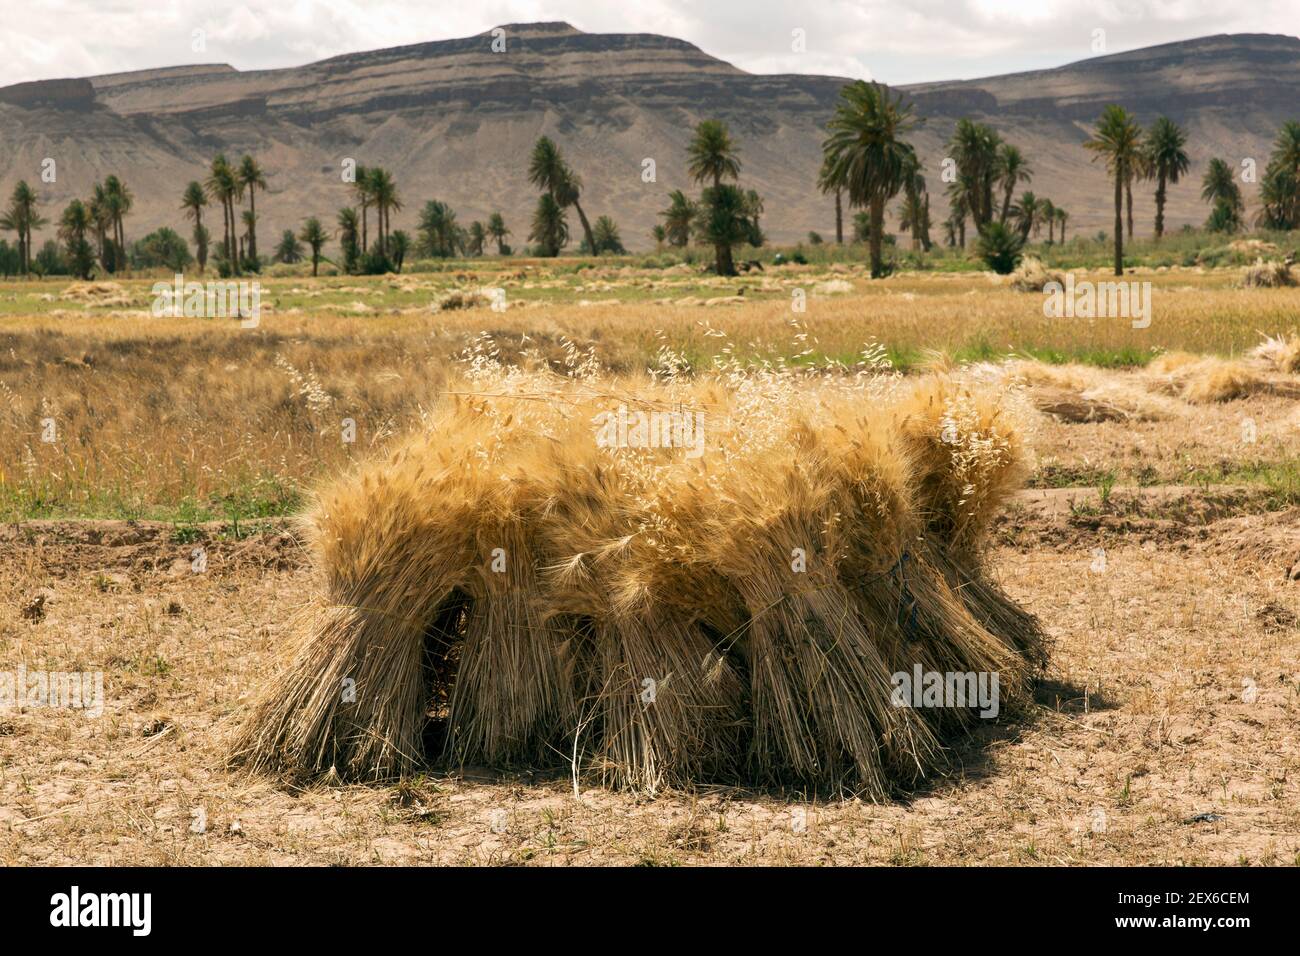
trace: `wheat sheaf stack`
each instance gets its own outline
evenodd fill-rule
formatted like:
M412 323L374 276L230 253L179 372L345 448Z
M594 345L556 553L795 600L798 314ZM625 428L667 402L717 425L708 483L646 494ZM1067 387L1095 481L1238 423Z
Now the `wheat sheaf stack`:
M998 394L942 377L817 376L770 368L640 380L490 367L477 364L432 414L426 426L387 457L359 467L319 491L303 523L321 583L300 635L240 726L231 753L234 764L297 778L330 773L352 780L386 780L427 764L561 766L588 780L645 791L710 782L812 786L884 799L943 762L945 736L979 719L973 707L908 707L891 700L891 674L923 671L997 673L1003 713L1024 697L1048 650L1037 624L986 576L980 557L990 520L1027 471L1027 452L1018 418Z

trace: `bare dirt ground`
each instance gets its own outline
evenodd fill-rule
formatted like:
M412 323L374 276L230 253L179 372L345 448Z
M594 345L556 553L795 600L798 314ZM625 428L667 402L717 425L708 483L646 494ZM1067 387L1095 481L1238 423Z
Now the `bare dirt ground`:
M0 711L0 863L9 864L1106 864L1298 864L1300 855L1300 584L1291 573L1300 558L1300 510L1223 516L1223 489L1145 488L1101 506L1097 492L1075 488L1025 491L999 524L991 562L1008 591L1040 616L1057 644L1033 712L953 742L951 766L925 789L886 805L737 790L674 791L650 800L584 786L575 798L571 779L463 768L381 787L318 785L303 791L223 769L222 742L240 706L262 680L312 581L304 556L285 525L265 526L249 537L221 537L215 524L179 540L173 526L108 522L27 522L0 532L0 562L11 570L0 583L0 661L23 661L30 670L104 670L105 710L98 720L74 710L29 709ZM196 547L204 548L206 570L193 570Z

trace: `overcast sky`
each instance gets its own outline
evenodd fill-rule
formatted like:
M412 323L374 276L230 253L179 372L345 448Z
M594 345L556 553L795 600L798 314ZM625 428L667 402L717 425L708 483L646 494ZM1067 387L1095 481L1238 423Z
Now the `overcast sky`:
M1059 65L1092 56L1095 31L1103 30L1106 53L1216 33L1268 32L1295 35L1300 31L1300 0L802 0L474 0L468 3L439 0L8 0L6 16L0 18L0 85L28 80L90 75L198 62L226 62L242 70L291 66L338 54L476 34L500 24L563 19L588 32L653 32L682 38L750 72L802 72L869 78L897 84L979 76ZM807 39L804 53L792 50L792 32L799 29ZM194 52L192 38L196 30L204 31L206 51Z

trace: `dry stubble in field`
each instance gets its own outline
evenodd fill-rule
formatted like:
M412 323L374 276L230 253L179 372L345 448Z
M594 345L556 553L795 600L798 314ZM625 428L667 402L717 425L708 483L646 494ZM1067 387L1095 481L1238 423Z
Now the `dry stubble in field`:
M1272 567L1160 544L1111 546L1105 572L1095 573L1089 541L1074 540L1068 546L996 551L995 568L1014 598L1037 610L1056 642L1053 668L1029 720L979 730L954 751L952 768L907 800L880 805L735 790L670 792L648 802L595 788L573 798L569 780L499 775L472 768L379 788L321 784L301 791L222 770L221 743L234 708L257 687L288 628L307 578L288 545L213 553L209 574L119 568L106 578L86 569L58 579L48 569L76 564L59 543L36 550L0 595L7 658L49 667L104 664L108 706L102 719L40 711L6 716L0 729L0 861L7 864L424 863L1045 863L1294 864L1300 854L1300 753L1293 730L1300 693L1300 658L1296 650L1297 593ZM53 587L46 618L37 626L19 618L20 598L41 584ZM112 568L116 548L103 548L95 563Z
M222 745L234 711L262 680L300 602L307 577L293 543L266 532L247 538L188 525L202 517L290 510L300 487L421 420L451 356L487 325L511 358L537 341L545 359L563 365L569 341L624 369L646 363L663 339L714 355L719 327L756 355L792 353L788 302L716 309L635 303L430 315L270 315L257 332L128 316L4 321L8 429L2 456L10 515L159 513L182 523L156 531L11 524L0 546L9 574L0 585L0 660L63 670L104 668L108 705L103 719L40 711L0 714L0 860L7 863L470 862L1294 863L1300 851L1294 723L1300 706L1297 585L1284 579L1300 538L1295 510L1225 519L1222 503L1169 520L1170 503L1204 501L1193 489L1152 498L1157 518L1116 514L1082 489L1036 533L1019 533L1015 507L993 564L1012 596L1039 614L1056 642L1052 672L1028 721L981 729L955 751L953 767L908 800L888 804L824 803L794 795L740 791L674 792L647 803L595 789L572 799L569 780L500 777L475 769L378 788L322 785L298 792L221 769ZM1196 409L1186 422L1040 424L1038 484L1091 484L1110 471L1141 485L1231 470L1252 456L1271 464L1295 463L1295 402L1266 396ZM988 280L927 276L812 305L803 326L819 356L855 355L867 340L963 347L981 330L1000 351L1028 333L1063 347L1106 340L1106 348L1150 347L1125 328L1053 328L1033 313L1037 298L973 286ZM1231 292L1202 277L1169 275L1150 340L1167 347L1240 351L1296 313L1291 291ZM43 448L35 438L42 400L59 411L64 446ZM210 574L190 574L188 555L195 539L209 547ZM345 407L361 425L356 447L336 438ZM38 624L22 614L40 588L51 592ZM1260 441L1241 446L1241 418L1257 422ZM1093 571L1095 547L1106 548L1105 571ZM1253 547L1266 538L1293 553Z

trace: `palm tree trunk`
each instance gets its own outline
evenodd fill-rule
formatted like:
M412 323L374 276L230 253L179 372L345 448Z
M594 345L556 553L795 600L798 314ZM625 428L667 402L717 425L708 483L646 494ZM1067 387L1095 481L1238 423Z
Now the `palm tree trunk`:
M256 259L257 255L255 228L256 217L255 206L255 201L256 185L250 185L249 190L251 220L249 226L249 254L250 258Z
M959 247L964 250L965 246L965 217L963 216L958 222Z
M1009 215L1013 197L1014 182L1006 188L1004 195L1004 200L1000 214L999 222L1004 225Z
M843 219L841 190L836 187L835 194L836 232L836 241L838 245L843 245Z
M871 272L871 278L881 278L883 271L882 242L883 224L883 198L876 196L870 200L870 233L869 237Z
M1049 234L1048 243L1049 245L1053 244L1054 240L1054 220L1050 218L1048 223L1049 227Z
M240 256L238 228L238 222L233 195L227 200L227 207L230 226L230 242L229 249L232 271L232 275L238 276L240 272Z
M1115 210L1114 233L1114 271L1116 276L1123 276L1123 233L1124 225L1123 216L1124 194L1124 177L1117 171L1115 181L1114 206Z
M593 232L587 218L578 201L575 199L573 203L574 208L578 215L583 228L590 254L595 255L596 251Z
M1155 237L1158 241L1162 237L1164 229L1164 208L1166 200L1166 177L1165 172L1162 168L1158 173L1157 188L1155 195L1156 208L1155 227Z
M1127 207L1127 220L1128 238L1131 242L1133 238L1133 210L1132 187L1131 177L1125 183Z
M732 254L731 246L725 243L715 245L715 272L720 276L731 276L736 275Z
M364 202L361 204L362 220L362 235L361 248L362 256L364 256L368 247L368 204Z

